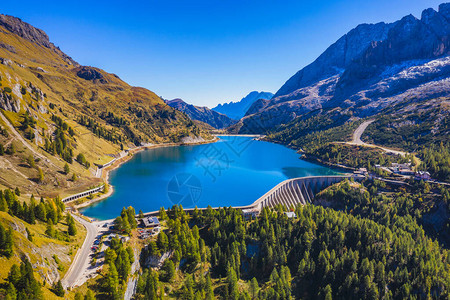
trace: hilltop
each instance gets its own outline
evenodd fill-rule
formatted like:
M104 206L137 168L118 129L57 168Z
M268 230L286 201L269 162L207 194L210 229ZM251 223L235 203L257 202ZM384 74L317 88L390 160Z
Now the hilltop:
M144 88L131 86L115 75L95 67L81 65L54 45L44 31L11 16L0 15L0 106L1 112L0 127L0 143L5 150L12 145L16 148L14 152L0 157L4 170L0 180L0 187L14 188L18 186L27 194L50 196L69 194L99 184L99 179L94 177L96 165L101 165L113 159L121 151L141 145L151 143L182 142L190 137L197 140L210 137L195 125L189 117L169 106L153 92ZM71 174L65 174L63 168L67 162ZM35 162L30 165L24 162L31 156ZM38 180L40 172L44 173L42 180ZM73 177L77 180L67 180Z

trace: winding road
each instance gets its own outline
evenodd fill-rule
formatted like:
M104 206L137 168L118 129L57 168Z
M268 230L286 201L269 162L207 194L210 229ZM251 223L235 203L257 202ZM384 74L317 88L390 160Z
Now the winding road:
M351 142L346 142L346 144L354 145L358 145L377 148L382 149L383 151L403 156L404 156L408 153L405 152L391 149L375 145L366 143L361 140L361 137L364 132L369 125L375 121L375 118L370 120L365 121L361 124L360 124L353 134L353 138Z

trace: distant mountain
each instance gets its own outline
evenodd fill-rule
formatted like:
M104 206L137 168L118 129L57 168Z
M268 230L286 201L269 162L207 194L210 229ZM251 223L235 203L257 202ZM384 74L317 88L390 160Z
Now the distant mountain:
M223 104L220 104L211 109L217 112L224 114L230 117L230 118L238 120L245 116L248 109L252 106L254 102L260 99L266 100L270 100L273 96L273 94L269 92L261 92L253 91L239 101L237 102L231 102Z
M230 126L238 121L232 119L225 115L212 110L206 107L201 107L192 105L185 102L181 99L174 99L172 100L167 100L166 103L170 106L174 108L187 114L191 119L203 122L217 129L221 129Z
M421 20L409 15L393 23L362 24L353 29L334 43L312 63L296 73L281 87L270 101L259 100L252 105L247 114L233 129L237 132L267 132L315 110L331 110L340 109L342 113L361 117L373 115L385 108L409 97L415 101L448 95L450 88L450 60L449 56L450 34L450 4L440 4L438 12L430 8L423 11Z

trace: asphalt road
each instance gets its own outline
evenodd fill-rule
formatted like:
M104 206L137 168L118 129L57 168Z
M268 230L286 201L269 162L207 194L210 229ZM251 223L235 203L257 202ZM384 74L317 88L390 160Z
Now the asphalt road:
M375 121L374 119L366 121L359 125L359 127L355 130L353 134L353 138L352 143L357 145L361 145L365 144L361 139L361 137L365 130L369 125Z
M86 228L87 234L84 242L81 248L77 252L71 265L63 280L63 284L66 288L75 286L76 283L81 276L83 276L84 271L89 264L89 255L91 252L91 248L96 237L98 233L98 225L95 223L91 223L75 215L71 215Z
M347 144L358 145L366 146L369 147L373 147L381 149L386 152L387 152L403 156L407 155L406 154L406 152L391 149L371 144L366 143L361 140L361 137L364 132L369 125L375 121L375 120L372 119L364 122L358 126L358 127L354 132L353 134L353 138L351 142L347 142Z

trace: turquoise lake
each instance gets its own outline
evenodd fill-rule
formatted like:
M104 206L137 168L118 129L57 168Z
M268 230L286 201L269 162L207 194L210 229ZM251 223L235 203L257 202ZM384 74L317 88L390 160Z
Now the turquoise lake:
M133 206L137 212L141 210L147 212L158 210L163 206L167 208L180 203L184 208L207 207L241 206L251 204L277 184L284 180L297 177L338 174L334 170L301 160L299 155L293 150L281 145L262 141L257 141L250 137L234 136L221 136L219 141L215 143L192 146L180 146L166 147L147 150L135 154L133 158L110 173L110 182L114 187L114 194L106 200L94 204L81 210L83 214L99 219L109 219L117 217L123 207Z

